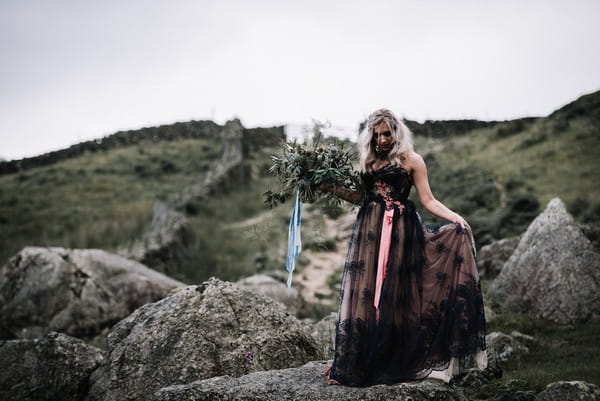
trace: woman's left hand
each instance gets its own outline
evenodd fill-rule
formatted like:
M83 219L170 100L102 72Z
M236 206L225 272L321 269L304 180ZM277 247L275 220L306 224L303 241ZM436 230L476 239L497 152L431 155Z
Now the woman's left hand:
M455 212L453 216L450 220L452 223L459 224L463 230L464 229L468 226L468 224L466 221L466 220L456 213Z

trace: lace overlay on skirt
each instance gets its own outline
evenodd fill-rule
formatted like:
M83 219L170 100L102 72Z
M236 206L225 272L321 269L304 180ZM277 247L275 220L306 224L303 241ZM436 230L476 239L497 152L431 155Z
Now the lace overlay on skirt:
M372 173L363 175L366 195L357 216L350 240L340 288L334 359L328 378L349 386L366 386L383 383L389 384L422 379L429 377L448 381L455 375L474 369L484 369L487 365L485 334L485 319L473 237L470 228L463 229L457 224L447 224L435 229L425 229L412 201L407 199L412 185L411 174L399 167L387 166Z

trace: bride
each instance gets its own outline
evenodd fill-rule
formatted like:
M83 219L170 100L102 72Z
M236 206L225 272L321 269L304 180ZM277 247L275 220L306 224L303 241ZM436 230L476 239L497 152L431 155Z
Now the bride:
M329 384L365 386L435 378L448 382L455 376L472 369L484 369L487 364L483 302L476 262L474 242L470 227L463 217L448 208L434 197L429 186L426 165L422 157L413 150L411 131L388 109L380 109L370 115L366 126L359 136L360 171L363 187L357 191L322 184L319 188L360 206L352 232L341 281L336 329L334 363L324 372ZM427 211L450 222L436 229L426 229L413 203L408 197L412 186L416 191L420 202Z

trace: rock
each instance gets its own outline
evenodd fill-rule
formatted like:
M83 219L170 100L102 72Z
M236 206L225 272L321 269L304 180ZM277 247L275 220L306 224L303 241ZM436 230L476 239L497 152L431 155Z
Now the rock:
M148 268L140 263L97 249L68 249L56 247L25 247L0 269L0 338L40 338L50 331L58 331L77 337L91 337L128 315L141 305L164 297L170 290L183 284Z
M504 382L497 380L493 382L484 384L484 385L471 391L467 390L469 396L468 400L486 400L509 401L533 401L537 391L532 390L530 384L523 380L517 379L511 379Z
M306 303L295 288L288 289L285 284L266 274L257 274L242 279L236 282L236 284L255 293L262 294L276 301L283 303L289 310L292 315L297 315L298 311L306 307Z
M450 385L463 387L470 390L479 388L488 384L494 380L502 377L502 370L498 364L491 363L483 370L474 370L458 376L451 379ZM470 400L472 398L466 397Z
M178 274L178 267L180 260L184 258L188 248L194 239L193 231L190 229L188 220L183 214L175 210L165 202L155 198L152 209L153 217L149 229L127 247L120 249L118 253L127 258L133 259L162 273L174 276Z
M462 375L453 378L451 384L464 387L477 388L488 384L494 380L502 377L502 370L500 366L500 362L505 362L518 353L525 353L530 351L524 343L533 343L538 342L534 338L525 334L514 331L509 335L499 332L493 332L486 335L486 339L487 367L482 370L475 369Z
M600 400L600 388L594 384L582 381L559 381L548 384L545 389L536 395L535 401L595 401Z
M269 298L243 289L234 284L212 278L200 285L184 287L172 295L157 302L145 305L114 326L108 336L108 354L105 363L91 376L92 386L89 400L105 400L148 399L153 392L168 385L189 383L195 380L226 374L233 376L238 376L254 371L294 367L322 357L315 341L296 318L280 303Z
M589 240L578 227L560 199L555 198L550 201L545 209L530 225L521 238L517 247L487 291L487 297L501 308L555 321L559 323L573 323L585 321L592 317L600 315L600 299L597 295L600 291L600 254L596 252Z
M582 223L584 224L578 224L578 226L584 234L590 241L597 251L600 251L600 227L596 224L588 224Z
M478 388L487 386L495 379L502 377L502 370L500 366L500 362L505 362L518 353L530 351L522 342L533 343L537 341L534 338L525 334L513 331L514 335L509 335L499 332L493 332L486 335L487 368L480 370L475 369L462 375L453 378L451 384L467 388ZM534 395L527 393L530 398ZM509 393L513 394L512 389ZM519 397L513 399L520 399Z
M335 349L335 341L337 318L337 312L331 312L330 314L313 325L312 335L318 343L322 351L326 358L333 358Z
M537 344L538 340L531 336L517 331L513 330L510 334L511 337L519 342L524 345L530 345Z
M486 342L489 364L495 364L506 361L513 355L520 352L529 352L529 349L516 338L501 332L492 332L486 336Z
M87 392L89 375L103 361L103 351L87 344L81 340L56 332L50 332L42 339L25 339L0 341L0 400L81 400Z
M186 400L221 401L290 401L294 400L313 401L336 401L359 400L366 401L407 400L420 401L465 400L460 390L447 385L440 380L430 379L421 381L388 385L381 385L361 388L336 385L328 385L325 378L321 374L332 361L312 361L301 367L253 373L238 378L223 376L195 381L188 384L167 386L161 389L155 393L151 400L156 401L182 401Z
M515 237L505 238L491 243L482 247L477 255L477 260L479 272L482 278L490 279L496 277L505 263L518 245L520 237L516 235Z

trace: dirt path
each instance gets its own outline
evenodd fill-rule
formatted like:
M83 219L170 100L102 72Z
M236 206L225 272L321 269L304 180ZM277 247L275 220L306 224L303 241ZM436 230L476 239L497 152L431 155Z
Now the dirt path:
M308 250L304 251L305 255L310 261L308 265L304 267L298 275L298 279L302 285L302 295L308 302L319 302L330 304L337 302L337 294L331 288L328 283L328 278L337 271L342 272L347 250L348 241L351 233L351 229L356 217L356 211L342 215L335 220L322 216L322 231L318 234L324 238L336 240L337 246L335 251L320 251ZM312 218L319 218L319 213L313 212ZM337 277L337 281L341 280L341 274ZM302 234L305 236L311 235L310 233Z

